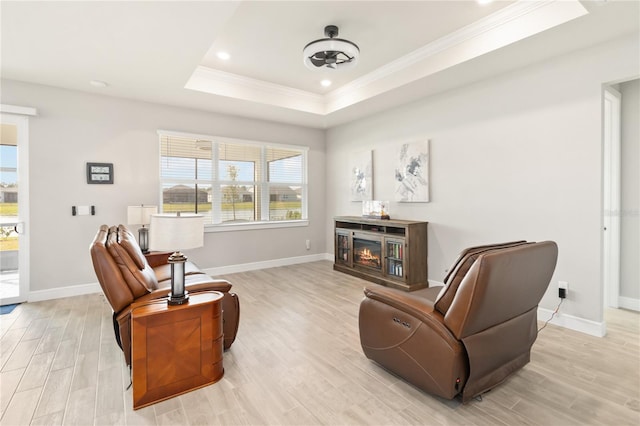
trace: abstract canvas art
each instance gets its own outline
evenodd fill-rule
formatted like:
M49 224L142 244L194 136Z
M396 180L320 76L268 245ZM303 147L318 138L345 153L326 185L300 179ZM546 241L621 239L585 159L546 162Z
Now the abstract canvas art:
M401 145L398 155L395 172L396 189L395 190L395 200L401 202L429 202L429 140L426 141L414 142Z
M350 185L351 201L362 201L371 200L373 195L372 168L372 150L352 154L350 157Z

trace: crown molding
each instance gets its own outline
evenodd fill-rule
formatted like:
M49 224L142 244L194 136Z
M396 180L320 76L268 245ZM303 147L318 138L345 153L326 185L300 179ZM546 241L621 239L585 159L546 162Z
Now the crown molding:
M347 84L330 92L325 95L328 114L395 88L508 45L589 13L578 0L541 0L537 1L521 0L488 16L434 41ZM414 67L416 72L407 72Z
M301 111L325 115L325 100L324 96L294 88L247 77L202 66L198 66L184 87L188 89L224 96L236 98L294 109Z
M361 77L329 93L329 97L339 96L345 93L362 88L376 81L380 80L431 57L440 52L444 51L489 31L521 17L535 10L555 2L557 0L544 0L540 1L519 1L456 31L440 38Z
M492 14L409 53L324 95L317 94L289 87L200 66L195 71L184 88L240 99L283 107L324 116L443 70L567 22L588 13L579 0L521 0Z

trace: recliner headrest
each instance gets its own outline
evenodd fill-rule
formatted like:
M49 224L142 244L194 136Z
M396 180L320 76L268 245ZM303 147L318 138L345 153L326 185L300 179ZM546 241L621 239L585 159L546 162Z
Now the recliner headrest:
M442 314L445 315L451 305L459 286L463 279L479 256L484 253L494 250L518 246L528 243L524 240L517 241L478 246L468 248L462 251L457 259L452 266L445 278L445 285L438 295L434 304L434 308Z
M119 225L117 228L117 234L118 242L127 252L131 259L140 270L144 269L147 263L145 258L134 236L125 225Z

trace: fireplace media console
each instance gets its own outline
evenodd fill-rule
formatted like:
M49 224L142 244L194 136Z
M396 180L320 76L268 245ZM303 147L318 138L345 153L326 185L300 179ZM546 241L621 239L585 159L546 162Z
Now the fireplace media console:
M428 287L427 272L427 222L396 220L382 220L353 217L335 217L335 252L334 270L341 271L372 282L409 291Z

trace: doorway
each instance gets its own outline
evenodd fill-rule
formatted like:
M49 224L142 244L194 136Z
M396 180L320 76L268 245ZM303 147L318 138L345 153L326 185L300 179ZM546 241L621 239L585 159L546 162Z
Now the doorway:
M603 264L604 307L631 309L640 312L640 265L637 261L640 257L640 86L640 78L617 83L613 88L606 85L603 95Z
M607 86L604 91L603 102L603 278L605 307L619 308L620 262L620 156L621 142L620 138L621 130L621 94L616 90Z
M28 117L1 113L0 118L0 305L5 305L23 302L27 300L29 285L29 245L28 224Z

